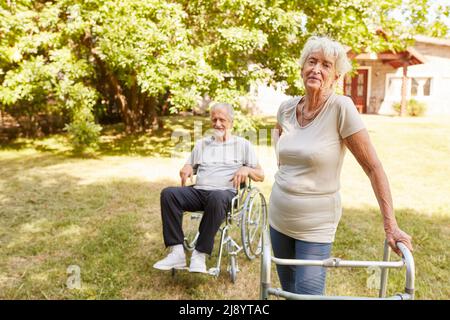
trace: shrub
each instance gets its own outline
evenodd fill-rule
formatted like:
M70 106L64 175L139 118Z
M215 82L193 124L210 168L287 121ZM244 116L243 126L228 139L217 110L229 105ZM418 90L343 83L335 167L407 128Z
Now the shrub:
M102 127L94 122L93 117L89 109L85 108L75 115L74 120L70 124L66 124L65 129L69 134L71 143L75 152L78 153L83 151L88 148L95 149L98 144L100 134Z
M425 103L423 102L418 101L414 99L411 99L407 101L407 114L410 116L423 116L425 113L427 108ZM400 114L401 104L400 102L397 102L393 104L393 109L399 114Z

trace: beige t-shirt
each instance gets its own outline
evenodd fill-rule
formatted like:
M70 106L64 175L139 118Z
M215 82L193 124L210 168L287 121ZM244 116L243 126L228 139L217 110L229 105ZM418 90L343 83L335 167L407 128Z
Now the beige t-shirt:
M301 97L296 97L282 103L277 114L277 120L283 131L281 136L276 146L279 168L275 176L275 181L272 191L269 208L269 223L275 229L287 235L300 240L315 242L334 242L335 231L340 219L342 210L339 196L340 182L340 174L346 148L343 139L365 128L364 124L355 106L349 97L332 94L326 102L323 108L314 120L302 128L297 121L296 108Z

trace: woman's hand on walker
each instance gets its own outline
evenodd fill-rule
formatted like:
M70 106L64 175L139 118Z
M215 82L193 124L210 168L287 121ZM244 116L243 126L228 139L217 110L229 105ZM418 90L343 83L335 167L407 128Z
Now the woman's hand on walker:
M402 242L412 253L413 249L412 242L412 237L407 234L407 233L403 231L398 227L397 226L392 228L388 228L386 231L386 238L390 247L391 247L394 252L400 256L402 256L401 252L397 246L396 243L398 242Z

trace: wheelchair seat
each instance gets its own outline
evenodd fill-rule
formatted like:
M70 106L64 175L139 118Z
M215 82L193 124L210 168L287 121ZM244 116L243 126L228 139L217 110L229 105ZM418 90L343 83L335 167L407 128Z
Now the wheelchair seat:
M236 282L237 272L239 271L237 263L237 254L243 250L246 256L249 260L253 260L261 254L262 250L262 244L263 226L265 225L267 217L267 208L264 196L257 187L253 186L249 177L248 182L242 184L231 201L230 209L227 213L224 221L219 229L220 233L220 242L218 246L218 256L216 266L209 269L208 274L218 276L220 272L222 255L226 251L229 258L228 269L232 283ZM194 250L198 236L198 227L201 221L203 214L202 210L197 212L185 212L183 218L184 244L185 249L190 251ZM240 239L236 240L232 238L238 233L240 233Z

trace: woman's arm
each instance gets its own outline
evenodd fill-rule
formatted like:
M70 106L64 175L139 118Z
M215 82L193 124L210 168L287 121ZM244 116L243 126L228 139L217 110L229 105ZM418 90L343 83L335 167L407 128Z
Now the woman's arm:
M275 146L282 133L282 128L281 126L278 122L275 124L273 137L274 139L274 143L273 145Z
M272 144L274 147L276 155L277 160L277 164L278 168L280 166L279 157L277 146L278 141L280 138L282 134L282 129L281 125L277 122L274 128L272 137L273 141Z
M402 242L412 251L411 237L399 228L394 214L392 198L388 180L381 163L370 140L367 130L364 129L344 139L345 144L355 157L369 178L383 216L384 228L386 234L386 238L391 248L399 255L402 255L396 246L396 242Z

